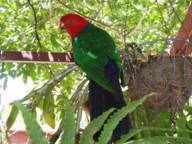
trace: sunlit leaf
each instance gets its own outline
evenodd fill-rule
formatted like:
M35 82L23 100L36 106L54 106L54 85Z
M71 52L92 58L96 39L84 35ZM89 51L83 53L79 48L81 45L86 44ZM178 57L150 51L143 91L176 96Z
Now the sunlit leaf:
M47 138L46 140L43 133L43 132L40 127L38 123L36 121L32 115L21 103L17 102L15 102L16 107L18 108L21 113L25 123L27 131L31 139L33 144L37 144L39 143L44 144L48 144Z
M44 99L43 112L43 117L47 124L53 128L55 127L55 119L54 104L54 98L52 94L50 93L46 95Z
M11 128L15 121L17 117L18 113L18 108L14 105L12 105L11 111L8 118L7 119L6 123L7 129L8 130Z

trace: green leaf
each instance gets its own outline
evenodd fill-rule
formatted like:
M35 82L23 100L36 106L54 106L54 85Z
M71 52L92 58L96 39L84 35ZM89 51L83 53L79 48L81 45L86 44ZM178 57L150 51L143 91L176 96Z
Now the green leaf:
M131 113L133 111L140 105L150 96L154 95L154 93L151 93L151 94L144 96L143 97L136 101L134 101L127 106L124 107L120 109L111 116L109 120L108 120L106 124L104 124L104 128L102 132L101 131L101 136L99 138L99 142L98 140L97 144L106 144L110 139L112 135L114 129L115 129L121 119L122 120L125 116L126 118L127 114Z
M60 45L57 41L55 37L56 36L51 35L51 39L50 39L53 46L55 47L59 47Z
M44 105L45 99L44 101L45 97L43 95L39 100L38 98L37 106L39 109L43 111L44 107Z
M71 106L68 101L65 102L66 106L66 109L64 118L63 123L64 121L64 133L62 134L60 144L74 144L75 140L75 136L76 132L75 125L74 113Z
M124 143L129 139L142 131L144 129L132 129L134 130L130 130L128 134L123 135L117 142L114 143L116 144L123 144Z
M177 137L178 138L174 137L170 137L160 136L155 136L155 137L140 139L125 143L126 144L191 144L192 142L192 140L187 138Z
M11 130L10 129L14 123L18 114L18 109L14 104L11 109L11 111L8 118L7 119L6 124L7 130Z
M26 126L27 132L29 135L31 139L32 143L33 144L48 144L48 142L46 138L45 138L43 133L39 125L36 121L32 115L21 103L16 101L17 102L14 102L16 106L20 111L24 120Z
M178 136L183 137L187 137L185 138L190 137L190 134L187 132L182 130L189 130L186 128L187 122L186 117L184 115L180 115L179 119L176 121L176 128Z
M32 114L35 119L37 116L36 108L33 108L31 111Z
M154 122L157 128L158 127L167 128L171 127L170 116L170 112L161 112L157 113L152 113L153 116L154 114L154 119L153 117L154 121Z
M192 120L190 120L187 122L187 126L190 128L188 129L192 129Z
M53 93L47 93L47 94L44 99L43 112L43 117L46 122L50 127L54 128L55 126L55 120L54 105L54 98L52 94Z
M93 135L98 131L99 131L105 121L108 117L114 110L112 107L110 110L109 108L109 110L105 112L100 116L96 119L93 120L87 127L84 132L82 139L80 140L80 144L92 144L93 142Z
M142 132L150 130L153 134L155 131L166 133L167 132L171 132L172 130L171 128L167 128L155 127L141 127L143 128L134 129L130 130L128 134L123 135L115 144L124 144L127 140L136 135ZM190 130L182 130L185 132L192 133Z

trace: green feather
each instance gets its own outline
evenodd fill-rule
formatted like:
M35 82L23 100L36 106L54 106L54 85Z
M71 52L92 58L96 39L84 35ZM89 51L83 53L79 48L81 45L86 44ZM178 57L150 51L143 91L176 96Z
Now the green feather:
M110 57L112 59L117 63L119 69L119 73L122 74L122 64L120 56L118 51L113 40L108 33L101 29L91 24L89 24L83 31L74 38L73 47L74 58L76 62L87 75L89 78L95 81L100 85L107 90L111 92L115 92L114 91L106 76L105 77L104 69L105 65Z

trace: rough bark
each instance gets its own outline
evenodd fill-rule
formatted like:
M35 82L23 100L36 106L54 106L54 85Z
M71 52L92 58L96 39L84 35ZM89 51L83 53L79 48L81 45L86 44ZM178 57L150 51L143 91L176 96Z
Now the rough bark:
M153 56L149 56L145 62L137 61L133 61L133 69L134 69L132 74L126 73L126 77L130 77L128 83L129 92L132 99L137 99L142 96L150 93L155 91L156 95L151 97L145 102L145 106L157 111L162 111L174 109L181 109L188 100L191 94L192 90L192 58L188 57L183 57L179 56L175 57L166 56L160 57ZM129 71L130 66L126 65L125 69Z

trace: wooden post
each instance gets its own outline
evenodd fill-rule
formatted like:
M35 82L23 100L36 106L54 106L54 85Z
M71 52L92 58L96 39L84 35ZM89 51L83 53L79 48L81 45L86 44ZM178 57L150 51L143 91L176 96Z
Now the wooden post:
M170 54L173 55L186 55L192 53L192 4L191 4L188 9L188 10L187 14L179 31L176 37L176 39L173 43L173 45L171 49L170 50Z

